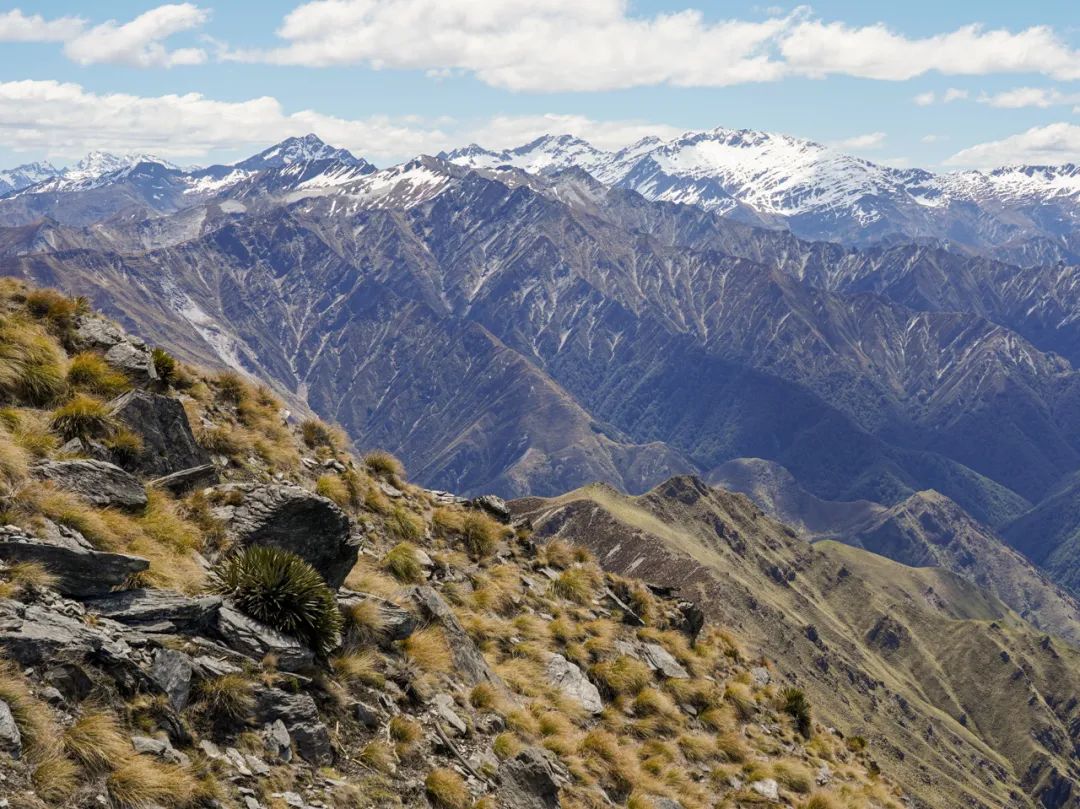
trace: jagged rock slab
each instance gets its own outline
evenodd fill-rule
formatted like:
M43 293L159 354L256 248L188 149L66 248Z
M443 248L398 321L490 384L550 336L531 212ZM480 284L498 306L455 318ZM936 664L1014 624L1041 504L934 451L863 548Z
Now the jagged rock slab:
M194 668L193 662L189 656L181 652L168 649L158 649L155 653L149 675L168 697L173 709L180 712L188 704Z
M128 471L145 476L160 477L210 463L209 454L197 444L182 404L178 399L134 389L112 401L109 406L111 414L141 437L143 442L143 449L134 459L123 464Z
M296 751L306 761L320 765L332 763L333 755L329 733L319 716L314 700L308 694L292 694L273 688L258 690L256 697L255 720L260 725L272 724L280 720L295 745Z
M293 485L273 484L257 486L228 486L229 490L244 493L243 502L232 509L228 524L229 533L239 544L273 546L295 553L314 567L333 590L339 588L357 561L359 538L353 535L347 515L330 500Z
M603 711L604 705L597 687L590 682L578 666L561 655L552 653L547 659L545 667L545 674L551 684L562 691L564 695L580 703L585 710L594 715L598 715Z
M126 642L104 628L91 626L76 618L38 604L25 604L8 600L0 600L0 647L6 656L25 667L54 662L66 658L80 658L93 653L104 659L125 660L130 656L130 650Z
M148 503L145 489L138 479L115 464L99 460L77 459L60 461L47 461L34 466L32 472L37 477L50 481L58 487L78 494L93 505L105 507L114 506L125 508L142 508Z
M269 654L276 658L278 667L286 671L294 671L308 668L314 663L314 654L296 639L275 630L245 615L225 602L218 611L217 632L229 647L258 661Z
M146 632L160 632L180 634L196 634L214 625L223 600L217 596L208 596L193 598L174 591L150 589L138 589L115 593L85 601L85 606L91 611L126 625L135 626Z
M213 463L208 463L182 470L149 481L151 487L167 490L176 495L180 495L202 486L210 486L216 484L219 479L219 473L217 468Z
M93 348L104 352L104 358L109 364L128 375L134 381L141 384L153 382L159 379L151 352L141 338L126 334L114 324L102 318L91 316L85 316L78 319L74 332L74 342L79 346L85 348Z
M20 757L22 749L21 735L8 704L0 699L0 752L6 753L16 759Z
M62 594L79 598L105 595L123 584L132 576L148 569L149 561L139 557L46 543L23 534L6 532L0 534L0 560L11 562L32 562L40 564L58 579L56 587Z

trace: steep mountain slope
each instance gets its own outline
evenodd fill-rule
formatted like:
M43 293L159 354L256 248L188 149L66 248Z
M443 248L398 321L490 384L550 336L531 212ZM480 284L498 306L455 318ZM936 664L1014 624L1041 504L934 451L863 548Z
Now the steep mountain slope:
M46 161L42 161L21 165L10 169L0 170L0 196L44 181L59 175L60 171Z
M846 734L861 734L885 751L883 758L917 797L931 806L1065 806L1076 804L1075 702L1067 698L1080 671L1077 651L1032 631L1000 602L959 578L939 569L910 569L857 549L829 543L811 546L768 518L746 498L711 489L693 478L676 478L639 497L624 496L607 487L591 487L551 500L532 498L513 502L513 510L531 520L538 537L583 542L609 571L636 575L697 599L712 616L720 616L751 638L769 638L779 671L806 689Z
M475 145L445 153L448 160L478 167L515 166L531 171L551 171L576 165L606 183L634 189L650 199L693 204L709 210L786 227L802 238L866 245L895 240L936 240L955 245L958 249L992 254L1027 265L1079 259L1080 241L1074 225L1080 200L1080 171L1076 166L1008 167L987 173L969 172L935 175L925 171L894 169L847 155L817 143L785 135L721 128L703 132L690 132L668 141L650 137L611 154L570 136L546 136L518 148L494 152Z

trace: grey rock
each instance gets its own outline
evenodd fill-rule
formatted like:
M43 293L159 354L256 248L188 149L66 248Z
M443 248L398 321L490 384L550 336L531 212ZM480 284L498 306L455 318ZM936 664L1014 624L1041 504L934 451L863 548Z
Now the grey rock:
M641 659L654 671L660 673L663 677L675 679L687 679L691 676L686 670L668 651L658 644L652 643L644 643L642 647Z
M212 463L207 463L177 471L167 475L153 479L148 483L152 487L166 490L176 495L181 495L200 487L216 485L220 477L217 466Z
M145 632L163 632L173 634L197 634L214 625L222 602L221 597L209 596L193 598L174 591L150 589L136 589L85 600L85 605L90 611L127 625L134 626Z
M26 667L55 662L63 658L74 659L94 655L100 658L123 661L131 652L123 641L112 637L100 627L92 627L77 618L54 611L40 604L26 605L11 601L0 600L0 650L20 665Z
M750 789L767 800L775 802L779 801L779 787L778 782L773 779L764 779L750 783Z
M596 686L590 682L578 666L559 654L551 654L547 659L545 667L545 674L551 684L561 690L566 696L579 702L585 710L594 715L600 714L603 709L603 702Z
M167 750L171 749L171 744L165 741L149 737L141 736L133 736L131 739L132 747L137 754L163 757Z
M117 344L105 352L105 360L111 365L124 373L137 383L142 384L157 381L159 377L156 371L151 352L144 345L140 346L131 341L124 341Z
M61 701L74 704L80 702L89 696L93 688L93 682L83 667L73 663L62 662L51 667L45 671L43 679L60 695Z
M51 544L25 535L7 533L0 537L0 560L7 562L38 562L57 578L56 589L64 595L76 597L89 597L103 595L124 584L130 577L147 569L149 564L148 560L133 556Z
M332 762L333 756L329 732L319 717L314 701L309 695L302 693L292 694L273 687L257 691L255 717L257 722L264 725L280 720L294 743L296 751L304 760L317 765L324 765Z
M417 629L417 619L413 614L391 602L374 595L349 590L342 588L338 593L338 603L343 612L347 614L348 610L355 606L368 602L374 602L378 607L382 623L381 636L388 641L399 641L407 638Z
M499 784L496 794L499 805L516 809L556 809L560 806L559 793L559 782L555 766L544 752L534 747L526 747L515 756L501 763L498 770L498 780Z
M278 667L287 672L309 668L314 662L314 653L294 638L279 632L245 615L226 602L221 607L218 614L217 629L218 633L229 647L257 660L272 654L277 660Z
M233 747L227 747L224 752L225 758L241 776L250 777L254 774L249 768L244 755L240 751Z
M352 711L354 716L360 724L369 729L374 729L378 727L380 723L380 718L376 710L369 705L361 701L357 701L352 704Z
M105 461L88 459L48 461L35 465L32 470L34 476L50 481L59 488L76 493L94 505L105 507L114 506L125 508L143 508L147 503L147 496L144 487L135 477L114 464Z
M0 699L0 752L4 752L16 759L20 757L22 750L21 735L8 704Z
M479 496L470 501L471 505L486 512L491 516L503 523L509 523L512 515L510 510L505 501L496 495L485 495Z
M85 315L77 319L73 335L73 341L77 347L95 349L103 352L107 363L124 372L137 382L144 383L155 381L159 378L152 360L152 354L142 339L126 334L115 324L95 315Z
M412 597L425 617L442 625L447 637L457 676L471 687L483 682L490 683L506 698L513 699L510 691L500 677L494 672L460 623L447 603L432 587L424 585L413 588Z
M134 389L112 401L109 406L111 414L141 437L143 442L143 449L136 457L121 464L127 471L150 477L159 477L210 463L209 454L197 444L182 404L178 399Z
M156 650L149 675L167 696L174 710L181 711L188 704L193 673L193 663L189 656L181 652L163 648Z
M754 667L749 670L755 686L764 686L769 684L771 680L771 675L768 669L764 667Z
M433 698L434 708L437 717L450 726L451 730L458 735L463 735L467 733L468 727L464 720L454 711L455 705L453 698L444 693L439 693Z
M664 797L657 797L652 799L653 809L684 809L683 805L678 801Z
M263 731L266 748L272 757L286 763L292 760L292 741L287 729L281 719L275 719L274 721L265 725Z
M65 705L68 701L58 689L52 686L48 686L41 690L40 695L43 700L54 707L59 707Z
M240 544L273 546L295 553L314 567L333 590L339 588L357 560L359 540L353 536L347 515L330 500L294 485L263 485L259 486L230 486L228 490L243 492L243 502L234 509L228 527L230 535Z

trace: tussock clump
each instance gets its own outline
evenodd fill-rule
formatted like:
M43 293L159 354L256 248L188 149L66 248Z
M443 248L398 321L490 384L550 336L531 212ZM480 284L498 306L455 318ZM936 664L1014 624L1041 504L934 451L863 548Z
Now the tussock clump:
M787 688L782 692L781 697L783 702L782 709L785 713L792 717L795 722L797 731L805 738L809 738L812 732L812 725L810 704L804 692L797 688Z
M0 396L8 401L38 407L48 405L65 391L65 356L56 340L35 324L12 316L0 317Z
M173 386L181 379L181 373L179 364L175 358L162 348L157 347L152 350L152 361L156 372L162 384L166 386Z
M67 383L71 389L111 398L131 388L131 383L126 376L109 365L101 355L93 352L83 352L72 357L67 372Z
M421 540L424 535L424 523L418 516L397 505L386 518L387 527L393 535L403 540L415 542Z
M118 765L107 777L106 784L110 795L117 804L125 809L149 809L156 806L178 809L191 805L198 789L197 782L187 771L176 765L161 763L144 756L132 756Z
M314 568L296 555L278 548L266 546L253 546L225 557L211 572L210 590L221 595L229 596L240 610L252 618L299 639L321 656L326 657L339 644L342 621L334 595Z
M109 437L116 429L117 425L104 402L97 398L79 392L66 403L55 410L51 419L51 426L65 441L75 438L88 439L100 439Z
M244 675L237 673L229 673L202 682L199 687L198 694L200 705L203 711L211 717L220 716L237 721L244 721L249 717L255 706L254 683Z
M503 526L483 513L473 511L466 514L462 520L461 533L462 541L466 551L472 559L477 560L485 559L493 555L504 532Z
M132 753L131 743L128 737L124 734L113 716L102 712L91 712L83 715L63 732L63 746L68 755L75 760L87 771L91 773L104 772Z
M590 670L593 679L597 682L613 696L627 695L632 696L636 695L649 685L652 681L652 672L645 664L629 656L620 656L610 661L603 661L594 665Z
M586 605L591 603L594 596L595 590L599 583L599 578L595 571L582 567L574 567L563 570L551 585L551 590L554 595L580 605Z
M390 453L383 451L374 451L364 456L364 463L369 472L392 482L399 482L405 474L404 467L400 460Z
M432 673L444 673L451 670L453 663L451 652L444 633L441 628L434 626L428 626L414 633L402 642L403 650L407 659L423 672Z
M407 542L402 542L390 550L384 557L382 562L383 566L394 578L403 583L418 583L424 580L424 571L415 547Z
M348 508L352 503L352 497L348 487L343 479L338 474L324 474L317 479L315 489L316 493L332 501L341 508Z
M447 768L439 768L429 773L425 780L425 792L434 805L440 809L467 809L470 804L470 795L463 779L454 771Z

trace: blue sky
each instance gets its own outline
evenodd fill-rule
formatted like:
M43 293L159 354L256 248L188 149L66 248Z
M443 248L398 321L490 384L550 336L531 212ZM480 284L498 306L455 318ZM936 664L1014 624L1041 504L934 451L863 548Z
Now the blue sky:
M60 165L91 149L151 151L184 163L236 159L284 136L312 131L381 165L475 140L487 146L513 146L545 131L570 131L611 149L650 132L665 135L720 126L778 131L817 140L876 161L936 169L1027 162L1080 162L1080 14L1070 2L821 2L805 5L683 0L336 0L162 4L113 0L105 13L71 1L0 6L0 167L45 157Z

